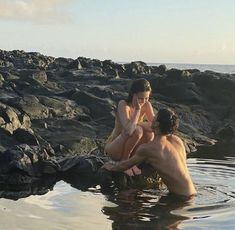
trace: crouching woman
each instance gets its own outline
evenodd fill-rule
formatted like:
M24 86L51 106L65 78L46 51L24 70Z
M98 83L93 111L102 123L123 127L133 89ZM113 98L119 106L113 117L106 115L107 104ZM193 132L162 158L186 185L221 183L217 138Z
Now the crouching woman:
M113 161L119 161L126 160L134 155L137 148L140 144L146 143L153 139L154 135L151 128L151 124L154 117L153 107L149 101L149 97L151 93L151 87L149 82L145 79L138 79L133 82L129 91L129 94L126 100L119 101L116 113L115 126L105 145L105 150L106 154L110 156ZM136 166L134 166L124 172L130 176L137 175L141 174L141 170Z

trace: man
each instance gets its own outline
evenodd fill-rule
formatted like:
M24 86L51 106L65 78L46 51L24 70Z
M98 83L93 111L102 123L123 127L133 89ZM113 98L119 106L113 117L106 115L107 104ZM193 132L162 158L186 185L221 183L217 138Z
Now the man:
M135 165L145 162L151 165L157 172L162 179L162 180L168 188L169 192L178 195L189 197L197 193L193 183L188 170L186 163L186 153L184 145L181 139L174 134L177 129L179 124L179 120L176 114L172 111L168 109L160 109L154 119L152 123L152 129L154 133L154 139L146 144L142 144L137 150L134 156L124 161L114 163L112 162L107 162L103 167L108 170L115 171L124 171L130 168Z

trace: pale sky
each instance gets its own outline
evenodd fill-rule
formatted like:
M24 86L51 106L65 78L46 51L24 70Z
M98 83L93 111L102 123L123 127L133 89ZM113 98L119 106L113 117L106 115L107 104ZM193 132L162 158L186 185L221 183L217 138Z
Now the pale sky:
M41 52L43 54L57 57L61 56L75 58L82 56L103 60L108 59L115 61L132 61L141 60L146 62L167 63L223 64L235 64L235 0L128 0L6 0L0 0L0 49L7 50L20 49L20 50Z

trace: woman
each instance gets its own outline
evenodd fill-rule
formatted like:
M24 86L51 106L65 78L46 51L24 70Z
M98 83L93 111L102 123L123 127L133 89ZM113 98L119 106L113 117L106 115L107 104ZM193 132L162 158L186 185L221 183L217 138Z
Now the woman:
M108 139L105 147L105 151L113 160L118 161L125 160L131 157L135 152L135 151L140 144L145 143L153 139L153 133L151 129L151 124L154 117L153 107L149 101L149 97L151 92L151 87L149 82L145 79L138 79L133 82L130 89L128 97L126 100L121 100L118 104L117 112L116 113L115 126L111 135ZM136 166L124 172L130 176L137 175L141 174L141 170Z

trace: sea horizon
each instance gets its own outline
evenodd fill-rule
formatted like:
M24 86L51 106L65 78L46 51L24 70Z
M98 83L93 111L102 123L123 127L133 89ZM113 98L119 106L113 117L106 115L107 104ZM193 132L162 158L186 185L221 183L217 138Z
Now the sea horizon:
M154 66L165 65L167 68L168 69L174 68L183 70L188 69L197 69L203 72L203 71L207 71L206 70L220 73L235 74L235 63L234 65L230 64L204 64L186 63L180 63L154 62L146 62L142 61L145 63L149 66ZM116 62L122 64L127 64L135 61L128 61L123 62Z
M235 65L225 64L200 64L182 63L146 63L151 66L151 65L155 66L162 65L162 64L166 65L167 69L175 68L180 69L197 69L201 71L205 71L207 70L215 72L233 74L235 74Z

